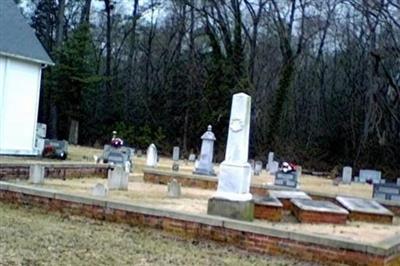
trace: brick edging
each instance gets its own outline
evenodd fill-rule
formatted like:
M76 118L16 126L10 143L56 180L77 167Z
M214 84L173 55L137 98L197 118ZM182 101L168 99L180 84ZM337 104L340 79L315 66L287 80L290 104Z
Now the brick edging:
M57 191L12 184L0 181L0 200L11 203L37 206L52 211L65 212L97 219L151 227L163 230L185 238L196 238L216 241L233 245L250 251L274 255L285 255L303 259L331 264L344 263L352 265L398 265L400 258L399 250L400 244L398 240L389 244L368 245L324 237L320 237L270 228L250 223L205 215L186 214L172 211L90 197L79 196L63 193Z

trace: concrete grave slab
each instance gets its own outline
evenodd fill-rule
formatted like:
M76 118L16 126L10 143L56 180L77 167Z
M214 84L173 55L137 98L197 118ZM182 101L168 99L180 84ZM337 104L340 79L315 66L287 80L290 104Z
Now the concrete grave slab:
M345 224L348 216L349 212L343 208L340 207L329 201L323 201L307 199L292 199L291 201L293 205L293 212L296 217L300 222L305 223L324 223Z
M273 197L275 197L279 199L292 199L296 198L307 199L311 199L311 197L306 193L302 191L283 190L276 190L272 191L269 191L269 195Z
M291 199L311 199L311 197L309 195L302 191L284 190L271 190L273 191L269 191L269 196L274 197L280 200L283 204L284 209L287 210L291 210L292 202L291 204Z
M358 221L375 222L388 223L392 223L393 217L393 213L374 200L368 199L348 197L342 197L340 196L335 199L350 212L349 216L350 220Z

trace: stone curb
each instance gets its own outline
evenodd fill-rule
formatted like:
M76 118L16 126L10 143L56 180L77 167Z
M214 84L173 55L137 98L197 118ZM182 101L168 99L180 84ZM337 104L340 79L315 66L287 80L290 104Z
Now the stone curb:
M55 195L55 199L56 199L73 202L75 203L79 203L96 206L105 207L106 207L107 203L107 201L93 197L83 196L81 196L70 194L60 192L56 192Z
M400 249L400 241L399 237L393 237L384 240L376 244L364 244L348 240L325 236L318 236L310 234L299 233L270 227L263 225L229 219L210 215L203 215L187 214L179 212L149 207L143 205L131 204L121 202L76 195L58 192L37 187L33 187L5 182L0 182L0 190L6 191L19 192L25 194L62 200L78 203L135 212L146 215L150 215L169 218L215 226L267 236L292 240L300 242L320 245L330 247L353 250L380 256L389 256L397 253Z
M0 168L7 167L28 167L31 165L38 165L46 167L59 168L66 168L64 167L71 168L83 168L87 167L94 168L92 167L101 168L106 168L109 166L106 164L87 163L75 162L77 163L72 162L66 163L59 162L61 163L47 162L24 162L20 163L0 163Z
M190 174L180 173L176 173L168 171L161 170L152 168L145 167L144 169L143 167L143 173L153 174L160 175L167 175L172 177L176 176L177 177L181 177L191 179L209 181L218 181L217 177L208 177L200 175Z

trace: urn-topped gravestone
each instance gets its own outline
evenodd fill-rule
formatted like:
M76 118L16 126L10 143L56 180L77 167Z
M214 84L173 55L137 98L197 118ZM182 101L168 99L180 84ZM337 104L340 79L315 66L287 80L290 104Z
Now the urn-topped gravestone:
M218 187L214 197L209 200L208 207L208 213L243 220L253 220L254 208L254 203L250 193L251 167L248 161L248 152L250 124L251 97L243 93L238 93L233 96L228 136L225 159L220 165L220 169L218 177Z
M200 158L199 159L198 164L195 169L194 174L207 175L215 175L212 162L213 158L214 142L216 139L214 134L212 131L212 127L213 126L209 125L206 132L201 137L202 141Z

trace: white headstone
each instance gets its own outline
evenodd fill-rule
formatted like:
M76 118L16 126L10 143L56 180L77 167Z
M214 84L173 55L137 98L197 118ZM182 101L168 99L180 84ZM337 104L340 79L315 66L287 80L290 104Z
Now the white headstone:
M279 163L276 161L272 161L269 166L269 173L271 174L275 174L279 169Z
M251 178L251 167L248 161L249 133L250 127L251 97L243 93L238 93L233 96L229 126L228 137L226 149L225 159L220 166L218 186L215 197L236 201L244 201L251 200L253 196L249 193Z
M176 181L178 180L174 179L169 183L168 184L168 193L167 191L168 197L176 198L179 198L181 195L181 185Z
M180 151L179 147L175 146L173 148L173 161L179 161L179 155Z
M29 171L29 182L35 184L43 184L44 182L44 176L45 170L44 166L38 165L31 165Z
M342 175L342 179L343 183L348 184L350 184L352 179L352 168L348 166L344 167L343 168Z
M274 154L273 152L269 152L268 155L268 160L266 168L266 170L269 170L271 164L274 160Z
M157 159L158 155L156 146L153 144L152 144L148 147L147 151L146 166L151 167L156 167L157 165Z
M201 152L199 160L194 172L196 174L210 175L214 175L213 162L212 164L213 156L213 151L214 143L216 139L214 134L212 131L212 127L213 126L209 125L206 132L202 135L201 140L202 138Z
M109 169L108 174L108 188L111 190L127 190L128 188L128 179L129 175L122 166L116 166L112 169Z
M255 162L254 175L260 175L260 174L262 170L262 161L257 161Z
M92 191L92 195L98 197L106 197L108 193L108 188L104 185L100 183L98 183L93 187Z

